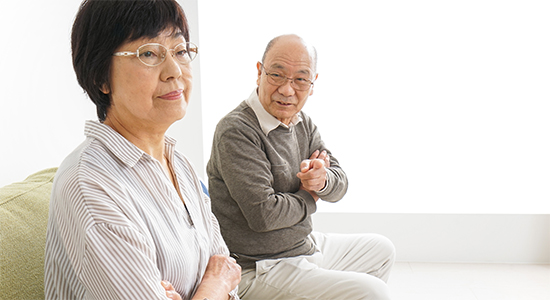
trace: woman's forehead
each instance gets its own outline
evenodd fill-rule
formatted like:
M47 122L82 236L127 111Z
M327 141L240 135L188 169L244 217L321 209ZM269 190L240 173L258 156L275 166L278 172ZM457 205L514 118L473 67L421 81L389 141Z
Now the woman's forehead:
M142 37L135 40L124 43L118 49L131 46L138 47L143 44L152 43L156 43L169 46L175 44L184 43L186 41L182 32L178 29L167 29L160 32L157 36L151 37Z
M155 37L144 37L145 39L152 40L167 40L165 41L172 40L180 40L185 41L185 39L183 33L179 28L169 28L171 29L166 29L162 31Z

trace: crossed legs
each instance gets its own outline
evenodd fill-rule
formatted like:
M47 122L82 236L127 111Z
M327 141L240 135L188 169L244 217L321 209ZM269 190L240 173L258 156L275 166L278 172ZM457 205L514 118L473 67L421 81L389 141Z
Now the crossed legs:
M314 232L310 235L319 251L313 255L262 261L256 262L256 270L243 270L239 293L242 299L267 300L291 300L314 299L325 300L346 299L383 300L390 299L389 290L386 284L395 259L395 249L391 241L381 235L373 234L326 234Z

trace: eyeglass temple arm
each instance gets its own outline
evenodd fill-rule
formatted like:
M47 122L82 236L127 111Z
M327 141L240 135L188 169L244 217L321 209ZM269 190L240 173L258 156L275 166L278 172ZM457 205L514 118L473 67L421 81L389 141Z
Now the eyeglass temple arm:
M113 53L113 56L133 56L137 55L137 52L133 52L126 51L122 52L119 52Z

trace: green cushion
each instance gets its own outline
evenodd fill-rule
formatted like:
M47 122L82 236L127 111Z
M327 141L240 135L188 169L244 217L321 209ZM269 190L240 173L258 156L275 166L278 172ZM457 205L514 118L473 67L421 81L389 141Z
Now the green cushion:
M21 182L14 183L0 188L0 293L0 299L44 299L44 252L50 195L54 176L57 168L50 168L31 175Z

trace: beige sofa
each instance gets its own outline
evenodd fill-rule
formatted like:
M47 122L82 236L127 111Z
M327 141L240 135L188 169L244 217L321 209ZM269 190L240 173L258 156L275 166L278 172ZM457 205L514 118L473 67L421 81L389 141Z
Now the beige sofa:
M53 180L57 168L50 168L31 175L21 182L17 182L0 188L0 298L4 300L13 299L44 299L44 273L43 269L45 240L50 196Z

